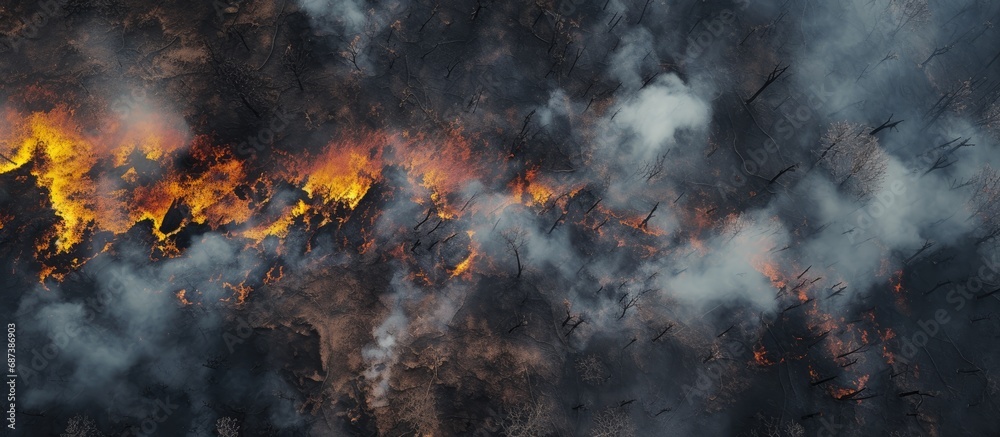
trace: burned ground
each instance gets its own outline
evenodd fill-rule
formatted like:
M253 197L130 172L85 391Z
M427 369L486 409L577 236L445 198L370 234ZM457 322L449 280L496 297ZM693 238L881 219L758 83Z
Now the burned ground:
M1000 112L995 22L1000 6L988 1L852 0L830 2L606 0L587 1L288 0L219 2L54 0L1 6L0 263L4 270L2 319L18 325L18 431L28 435L724 435L987 435L996 432L997 270Z

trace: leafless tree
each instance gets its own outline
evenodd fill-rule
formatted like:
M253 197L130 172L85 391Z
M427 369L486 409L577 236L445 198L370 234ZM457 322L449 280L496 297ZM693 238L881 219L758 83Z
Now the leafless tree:
M918 64L918 66L925 66L935 57L943 55L949 52L955 45L950 43L940 47L935 47L934 49L924 61Z
M641 297L648 293L656 291L652 289L644 289L637 292L628 291L620 298L618 302L621 309L621 313L618 318L619 321L624 318L628 310L637 306Z
M817 162L829 170L835 182L858 199L863 199L868 197L879 189L884 179L888 164L888 156L880 146L876 137L869 134L871 128L860 124L843 122L831 124L822 140L827 146L820 150Z
M764 417L759 414L755 417L760 421L758 426L748 432L750 437L801 437L805 435L805 428L800 424L793 422L782 423L781 420L775 417Z
M508 410L506 419L502 424L504 435L508 437L542 437L550 434L555 428L553 421L553 409L551 404L542 399L534 399L524 404Z
M958 159L953 159L953 155L962 147L972 147L976 144L970 144L971 137L963 140L960 138L956 138L930 150L923 155L930 155L934 160L931 166L924 174L928 174L936 170L947 168L956 163Z
M609 379L610 373L607 368L596 355L588 355L588 356L577 359L575 366L580 375L581 379L588 384L597 385L601 385Z
M730 241L740 235L746 229L754 225L754 219L746 214L734 214L727 217L723 225L722 235L729 237L727 241Z
M60 437L102 437L105 435L98 430L93 419L86 415L76 415L69 420L67 427L64 433L60 434Z
M896 127L905 120L901 120L893 121L893 115L889 115L891 116L884 122L870 131L869 134L873 136L884 130L888 130L890 131L899 129Z
M305 50L301 45L295 45L289 44L283 54L282 59L283 66L292 73L296 81L298 87L300 91L304 91L304 87L302 79L309 55L309 51Z
M973 93L973 89L975 85L972 80L963 80L954 86L953 91L955 98L951 100L948 106L948 110L958 114L964 113L969 107Z
M869 62L865 67L856 79L855 83L861 80L869 71L869 67L871 67L871 70L874 70L884 63L888 61L895 60L899 60L899 55L891 51L889 51L882 59L873 66Z
M435 398L431 392L430 387L417 387L410 390L403 395L402 407L399 411L399 419L411 426L418 435L438 435L439 427L438 416Z
M930 11L927 0L890 0L886 10L890 15L892 20L896 26L892 33L894 35L908 25L916 26L929 21L931 17Z
M517 273L516 278L520 278L523 272L523 263L522 254L523 248L526 243L527 232L519 227L512 227L501 232L501 237L503 238L507 245L508 250L514 255L517 267Z
M627 412L622 407L611 407L597 414L594 418L594 425L591 431L591 437L628 437L636 435L636 430L635 426Z
M980 219L985 232L978 242L981 243L1000 235L1000 173L987 164L971 181L972 195L970 200L971 218L976 217Z
M236 418L230 417L222 417L216 421L216 434L221 437L239 437L240 427Z
M743 102L748 106L753 103L756 98L768 87L776 81L785 73L789 66L781 67L780 64L775 66L771 73L767 77L763 85L750 97Z
M363 45L361 42L361 35L356 35L347 46L345 50L341 52L341 56L350 61L357 71L361 72L362 70L358 64L358 57L363 49Z
M977 122L977 126L982 126L990 132L994 138L1000 139L1000 104L994 103L985 109Z
M659 176L660 176L664 169L665 160L670 151L669 149L666 153L659 154L653 159L646 162L640 170L641 177L648 181L652 181Z
M129 11L128 6L123 0L68 0L63 7L67 17L72 17L85 14L93 11L98 13L101 17L109 20L113 23L120 23Z
M987 82L980 80L962 80L955 84L936 101L924 114L925 124L923 128L925 130L939 119L949 112L954 113L963 113L971 106L977 112L975 108L986 106L975 102L975 96L981 94L982 86Z
M215 64L216 71L219 76L223 88L236 95L244 106L253 113L255 117L261 119L262 115L258 108L266 106L267 102L264 83L248 65L225 60Z

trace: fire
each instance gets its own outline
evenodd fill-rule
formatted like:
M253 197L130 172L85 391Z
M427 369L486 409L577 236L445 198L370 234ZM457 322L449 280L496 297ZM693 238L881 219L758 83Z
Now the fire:
M892 284L892 290L898 294L903 292L902 277L903 273L901 269L898 271L894 272L890 279L890 284Z
M763 345L763 344L758 343L754 348L753 352L755 361L758 365L763 366L769 366L775 364L775 362L770 360L767 356L767 351Z
M553 189L538 180L539 168L533 168L526 171L523 177L516 180L511 184L512 194L515 198L520 200L525 206L545 206L554 195Z
M461 275L469 270L476 256L476 250L471 250L468 256L455 267L451 273L451 278Z
M549 187L537 183L533 184L530 184L528 188L528 193L531 197L531 201L527 202L528 206L535 205L546 205L549 201L554 196L554 192Z
M477 174L468 139L455 129L435 146L437 154L427 152L423 142L431 140L420 134L403 139L376 132L364 132L332 141L320 154L300 156L276 155L280 169L269 175L251 177L249 163L234 156L230 148L214 144L209 136L196 136L189 140L186 133L150 114L127 124L110 119L97 134L86 134L71 110L62 107L46 112L36 112L25 116L10 110L4 116L11 127L2 139L6 146L0 166L0 175L28 166L38 185L47 195L58 222L36 242L42 282L47 278L61 279L65 269L43 265L54 256L69 253L98 231L121 235L140 222L149 221L161 254L177 255L171 237L193 223L215 229L235 226L237 235L260 243L267 237L285 238L296 223L310 223L315 215L321 216L320 225L328 222L337 208L355 209L380 179L383 167L396 164L426 187L440 219L454 218L458 211L449 204L449 197ZM270 204L274 185L281 181L301 189L307 198L294 199L286 206ZM457 275L472 266L475 253L458 266ZM384 154L390 144L397 147L388 160ZM182 169L175 164L182 157L188 164ZM168 224L168 216L173 209L178 212ZM84 256L73 268L87 262ZM266 204L274 213L262 211ZM370 237L363 246L372 247ZM257 198L246 195L251 189Z
M284 208L282 215L277 219L268 224L260 225L247 230L242 233L245 237L260 241L269 236L284 238L288 235L291 226L295 221L301 217L305 217L310 211L310 206L300 199L294 206Z
M896 337L895 332L890 328L886 328L885 330L879 332L881 339L883 343L882 348L882 355L885 359L887 364L895 364L895 356L893 352L889 350L888 346L884 343Z
M805 289L803 288L799 288L796 293L797 297L798 298L800 302L804 303L808 302L809 299Z
M5 139L10 144L17 144L6 162L0 163L0 174L19 168L29 162L36 161L30 173L37 178L37 185L48 191L52 208L60 219L54 231L56 253L65 253L82 241L83 234L102 218L97 215L98 203L95 183L90 180L89 171L97 162L98 158L91 142L86 140L69 122L70 112L64 108L48 113L35 113L20 126L16 127L13 138Z
M110 122L104 130L95 135L85 135L73 118L73 112L65 107L59 107L47 112L36 112L24 117L12 111L6 113L7 123L13 127L3 140L13 148L3 152L7 158L0 163L0 175L32 163L31 173L36 179L37 185L47 191L51 207L60 221L52 231L55 254L67 253L82 242L85 234L95 231L108 231L118 234L125 232L137 221L152 217L143 211L130 212L123 185L135 181L139 176L134 168L123 169L119 183L112 179L94 179L97 169L105 170L126 165L129 155L138 150L146 159L162 159L165 153L181 148L184 136L162 121L150 118L129 127ZM40 242L40 252L45 252L48 242Z
M529 207L547 208L553 206L566 213L568 202L583 189L584 185L565 183L540 176L540 169L535 167L527 170L523 176L517 178L509 184L511 195L515 201ZM601 208L604 213L610 212Z
M760 258L755 264L755 268L762 274L769 279L776 288L780 290L786 287L787 283L783 273L780 270L777 264Z
M428 190L430 200L436 207L438 217L443 220L455 218L457 211L450 203L450 195L457 193L473 179L490 177L483 167L493 163L491 157L482 155L478 156L472 153L471 139L465 137L461 129L451 127L443 138L431 138L421 132L415 134L405 133L393 153L392 163L399 165L407 171L410 181L416 186L421 186Z
M427 189L430 193L429 197L436 210L436 215L443 220L455 219L458 213L448 203L447 195L439 188L445 185L447 178L444 172L436 170L430 170L424 174L421 183L422 186Z
M305 176L303 189L311 197L319 197L329 204L341 204L351 209L356 208L375 182L380 179L383 164L380 147L367 148L372 144L361 143L352 145L331 144L321 156L307 164L303 164Z
M193 303L186 299L186 290L182 289L182 290L177 291L176 296L181 304L185 306L190 305Z
M459 263L455 267L451 272L450 279L466 273L469 272L477 255L477 251L474 244L470 244L469 249L469 254ZM470 239L474 236L475 232L473 231L466 231Z
M860 392L866 389L866 385L870 375L862 375L853 383L853 387L832 387L828 390L832 396L838 399L852 399L858 396L860 394L863 398L864 394Z
M235 293L236 301L237 304L241 304L245 303L246 299L249 295L252 290L250 286L245 285L245 283L241 283L234 285L227 282L224 282L222 287L231 290Z
M253 214L249 199L241 199L236 193L236 188L246 180L247 174L244 164L227 152L214 148L207 137L201 136L195 139L191 146L191 155L198 162L203 163L208 167L202 173L193 175L189 172L178 169L172 169L165 178L148 187L140 186L134 190L134 197L130 203L130 216L132 224L147 219L152 220L158 230L163 223L163 220L172 205L179 203L190 209L190 222L210 225L213 229L225 224L246 222ZM166 235L160 235L161 239Z
M882 350L883 359L884 358L886 359L886 363L891 365L895 363L895 357L893 353L894 352L889 351L887 346L883 345Z
M265 284L272 284L276 283L282 279L284 272L284 267L279 265L278 266L274 266L269 269L263 280Z

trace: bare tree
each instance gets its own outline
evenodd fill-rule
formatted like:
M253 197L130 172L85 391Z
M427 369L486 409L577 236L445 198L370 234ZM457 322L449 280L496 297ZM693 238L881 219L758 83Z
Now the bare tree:
M501 236L505 241L510 252L514 255L517 267L517 273L516 278L520 278L523 272L523 268L522 251L526 241L527 232L519 227L512 227L501 232Z
M775 417L763 417L760 413L755 417L760 421L758 426L753 429L749 432L749 436L754 437L801 437L805 435L805 428L800 424L793 422L788 422L784 423L779 419Z
M509 410L506 419L502 424L504 435L508 437L540 437L548 435L554 430L553 415L553 409L551 404L541 399L534 399L524 404Z
M971 147L976 145L968 143L972 138L967 138L959 142L960 138L956 138L929 150L923 154L933 157L934 161L929 169L924 172L925 175L937 170L949 167L957 162L957 159L952 159L952 157L961 147Z
M636 292L629 291L624 293L624 295L620 298L618 302L621 309L621 313L618 318L619 321L624 318L628 310L637 306L641 297L648 293L656 291L652 289L643 289L643 290Z
M240 427L236 418L230 417L222 417L216 421L216 434L221 437L239 437Z
M594 418L594 425L591 431L591 437L628 437L636 435L636 429L630 417L624 409L620 407L611 407L597 414Z
M639 173L646 181L652 181L659 176L660 176L664 169L665 160L670 151L669 149L667 152L657 155L654 159L647 161L639 171Z
M585 357L578 358L575 364L576 368L579 373L582 380L587 383L593 385L600 385L607 381L610 377L610 373L607 368L596 355L589 355Z
M237 97L245 107L253 113L256 118L262 118L259 108L267 106L268 100L266 94L264 81L247 65L226 60L215 64L216 70L221 82L222 87Z
M978 217L981 221L985 233L977 243L982 243L1000 235L1000 173L987 164L971 181L972 195L970 202L970 207L973 215L969 218Z
M976 124L987 129L988 132L996 139L1000 139L1000 104L994 103L987 107L983 112Z
M962 114L969 108L975 85L972 80L962 80L952 88L955 98L950 101L947 107L949 110L957 114Z
M296 81L298 87L300 91L304 91L304 87L302 79L308 60L310 51L306 50L300 45L295 45L289 44L286 49L282 57L282 63L284 67L292 73Z
M723 223L722 235L729 237L727 241L731 241L742 233L746 229L754 225L754 219L746 214L733 214L725 218L724 225Z
M781 67L780 64L775 66L771 73L767 77L763 85L750 97L743 102L748 106L753 103L756 98L768 87L776 81L785 73L789 66Z
M860 200L868 197L879 189L884 179L888 164L888 156L880 146L876 137L869 134L872 129L861 124L842 122L831 124L822 140L827 146L820 151L817 162L827 168L837 184Z
M79 15L83 15L89 12L96 12L103 18L107 19L116 24L120 24L122 19L126 16L129 11L128 5L123 0L69 0L64 2L63 9L66 13L68 19Z
M347 46L345 50L341 52L341 56L350 61L357 71L361 73L362 69L358 64L358 57L363 49L363 45L361 41L361 35L356 35Z
M86 415L76 415L69 420L67 427L64 433L60 434L60 437L102 437L105 435L98 430L93 419Z
M417 387L410 390L403 395L402 406L399 411L399 419L410 425L417 435L439 435L439 425L436 401L429 387Z
M915 25L928 22L931 17L930 11L927 0L889 0L886 11L890 13L891 18L896 25L895 29L890 33L894 35L908 25Z

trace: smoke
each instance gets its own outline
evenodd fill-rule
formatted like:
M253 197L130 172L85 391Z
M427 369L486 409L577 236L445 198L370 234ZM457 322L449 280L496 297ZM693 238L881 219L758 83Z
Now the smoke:
M352 0L301 0L300 3L304 10L321 25L340 25L348 34L355 34L361 32L368 18L366 8L363 3Z
M251 374L219 380L205 363L224 353L224 315L210 304L230 294L220 284L239 283L258 267L259 260L220 235L207 234L192 244L182 256L154 264L143 263L142 249L134 246L123 246L120 258L102 257L93 260L63 283L50 290L37 287L21 299L16 318L23 331L26 348L19 369L25 382L21 406L27 411L41 410L58 406L75 410L93 410L107 412L101 419L104 425L136 427L148 433L146 421L151 414L166 418L156 422L157 429L209 429L215 419L211 412L196 407L202 403L218 401L236 388L247 394L291 389L273 374ZM178 308L176 292L186 290L186 297L208 306L207 311L191 312ZM150 413L148 405L159 401L176 404L170 411ZM267 403L276 407L274 414L288 410L289 403L267 396ZM285 426L299 426L302 419L282 420Z
M362 356L368 364L368 369L364 374L365 379L371 381L372 387L370 405L374 408L379 408L387 406L386 397L390 395L390 381L392 369L398 359L396 350L399 343L405 340L408 321L404 311L404 301L408 296L407 289L398 289L388 297L389 315L373 330L374 343L362 349ZM404 287L408 288L408 284L400 284L397 277L397 287Z
M987 220L971 215L969 182L987 164L998 167L995 126L985 121L996 104L994 4L970 0L948 4L893 0L810 3L701 1L661 2L443 3L302 0L270 17L253 7L211 25L225 40L203 44L189 34L151 46L130 67L140 86L93 80L128 153L93 155L98 194L116 194L138 177L145 189L167 176L158 156L171 156L184 189L229 155L192 151L192 137L264 123L274 104L297 108L292 127L252 158L232 166L247 180L209 192L247 211L198 221L171 202L179 229L167 245L150 243L157 217L142 217L121 233L79 220L95 250L51 259L80 267L65 280L18 286L16 322L23 328L30 372L21 407L28 411L105 411L102 426L146 426L151 402L177 406L156 428L206 433L225 411L266 411L245 419L289 431L401 434L424 426L392 415L405 391L420 386L441 414L456 435L492 426L497 412L543 398L553 400L561 434L579 434L611 419L637 424L646 435L673 428L726 433L777 426L819 433L851 423L880 431L952 429L989 431L981 416L997 390L990 355L977 342L995 333L993 284L981 283L969 314L948 310L955 323L938 321L954 284L964 283L995 250ZM823 154L830 125L854 123L886 160L871 166ZM352 206L304 187L308 172L326 170L358 200ZM580 379L575 357L596 356L610 367L605 386ZM317 291L305 277L342 274L361 284ZM368 185L354 183L347 167L367 159L380 167ZM106 42L82 52L109 67L114 45ZM885 169L877 174L832 175L822 159L841 159L848 173ZM9 181L39 176L21 162L2 175ZM252 242L239 232L277 224L285 226ZM921 355L904 353L917 332L929 338ZM251 308L268 313L267 322L233 320ZM15 203L17 189L0 188L2 206ZM187 85L193 87L188 101L165 103ZM287 294L299 300L269 307L271 298ZM282 290L276 271L300 289ZM945 408L974 398L978 408ZM147 71L151 64L173 66L179 71ZM370 143L344 140L374 132ZM305 46L313 58L289 56ZM16 247L32 254L34 241Z
M639 92L633 101L623 102L618 112L617 125L626 132L635 135L635 140L627 143L627 147L619 147L615 152L620 160L627 162L649 162L676 144L676 132L682 129L703 129L707 127L711 112L710 107L675 75L671 74L658 80L658 82Z

